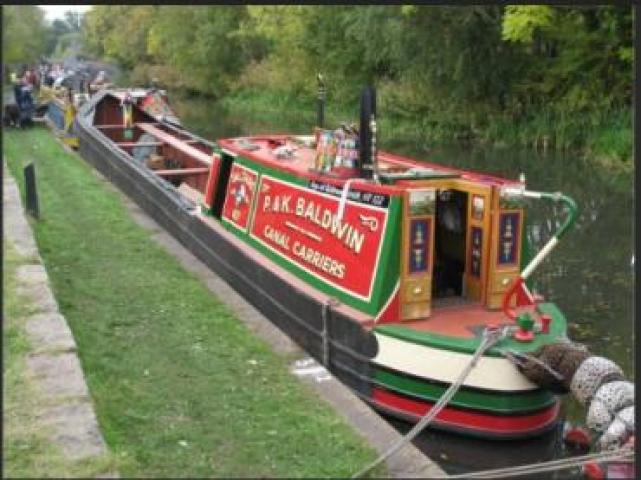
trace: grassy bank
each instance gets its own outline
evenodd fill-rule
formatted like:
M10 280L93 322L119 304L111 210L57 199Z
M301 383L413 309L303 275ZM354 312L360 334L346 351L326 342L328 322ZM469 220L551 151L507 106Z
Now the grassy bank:
M254 336L206 288L149 238L149 234L130 218L117 193L107 186L78 156L64 152L47 129L5 132L3 153L16 179L21 179L21 166L32 161L36 164L42 220L34 225L38 246L49 273L55 296L73 332L101 428L123 477L202 477L347 476L373 459L376 453L306 387L288 373L287 362Z
M608 167L633 168L632 151L633 136L631 109L623 109L594 114L568 116L547 110L532 112L519 119L508 117L491 117L472 125L456 117L420 115L387 105L381 100L378 110L380 131L388 145L407 143L412 143L426 147L455 142L477 145L541 149L561 149L579 153ZM250 117L256 122L268 122L277 117L284 128L314 123L316 112L315 98L310 95L309 100L300 100L282 92L256 92L240 91L223 99L222 102L229 111L238 116ZM358 121L359 115L357 97L346 103L329 95L326 108L326 126L337 126L343 121Z

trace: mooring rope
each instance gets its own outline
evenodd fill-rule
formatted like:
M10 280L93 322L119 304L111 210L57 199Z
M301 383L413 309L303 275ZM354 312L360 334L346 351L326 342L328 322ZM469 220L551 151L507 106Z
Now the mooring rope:
M578 467L591 462L616 459L625 460L632 459L634 455L634 450L629 447L624 447L616 450L606 451L602 452L532 464L500 468L447 476L448 477L433 477L436 478L459 479L494 478L501 478L525 475Z
M360 478L377 466L397 451L403 446L414 439L436 416L447 404L460 387L476 365L479 359L484 353L507 335L508 327L501 329L490 329L486 328L483 333L483 339L476 351L457 379L439 399L430 411L417 422L415 426L387 450L371 463L350 478Z

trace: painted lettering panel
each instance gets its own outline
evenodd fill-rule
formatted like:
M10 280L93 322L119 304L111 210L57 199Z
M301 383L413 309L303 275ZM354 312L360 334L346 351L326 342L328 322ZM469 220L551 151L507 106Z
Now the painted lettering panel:
M258 175L257 173L235 162L231 169L229 183L227 190L227 194L223 208L222 217L237 228L243 231L247 230L255 193Z
M365 300L370 300L376 270L378 265L387 218L387 209L346 201L342 219L338 219L339 199L334 196L310 190L263 174L260 180L251 236L278 254L331 285Z

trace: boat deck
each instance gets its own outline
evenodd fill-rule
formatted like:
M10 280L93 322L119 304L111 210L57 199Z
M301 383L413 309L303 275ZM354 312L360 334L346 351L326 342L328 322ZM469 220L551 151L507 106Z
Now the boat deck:
M497 326L514 325L513 321L507 318L502 310L489 310L485 307L477 303L457 302L449 305L434 306L430 318L400 322L398 324L414 330L466 338L472 338L478 335L487 325L492 324Z
M225 148L276 168L289 170L302 175L316 173L315 168L316 150L309 145L312 137L295 137L287 135L274 135L267 137L251 137L222 140L218 142ZM404 159L379 152L379 168L383 171L394 171L401 172L420 165L408 159ZM448 174L452 169L445 167L436 168L430 164L429 169ZM342 175L330 172L323 175L340 177ZM428 169L426 165L422 164L422 169ZM282 154L291 151L290 155Z
M219 145L224 149L251 159L279 170L285 170L300 176L319 174L315 169L316 150L313 146L313 136L273 135L267 136L241 137L218 140ZM517 183L515 181L484 173L458 169L425 161L420 161L382 151L377 154L379 173L387 173L402 174L409 170L420 169L423 175L421 178L440 177L452 175L477 182L492 185L504 185ZM342 173L340 168L321 174L326 177L344 178L351 175L349 168ZM415 178L410 175L408 179Z

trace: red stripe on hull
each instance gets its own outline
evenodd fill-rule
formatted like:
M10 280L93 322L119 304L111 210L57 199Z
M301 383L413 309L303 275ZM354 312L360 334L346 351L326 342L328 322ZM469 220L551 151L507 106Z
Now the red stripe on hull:
M434 419L435 426L452 430L474 432L481 435L496 437L516 437L527 436L544 431L555 423L558 417L561 403L557 400L552 406L533 414L517 415L494 415L449 407L445 407ZM433 407L435 403L412 399L380 388L373 388L371 400L374 404L388 411L397 413L405 417L411 417L417 420L422 417Z

